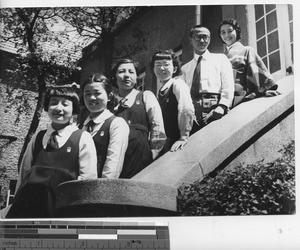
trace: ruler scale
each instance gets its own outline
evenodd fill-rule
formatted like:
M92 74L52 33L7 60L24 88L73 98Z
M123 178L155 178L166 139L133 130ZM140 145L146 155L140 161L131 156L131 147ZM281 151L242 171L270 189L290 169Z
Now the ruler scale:
M2 220L0 223L0 250L39 250L66 249L70 250L75 249L89 250L96 249L110 250L117 249L141 249L170 250L169 228L167 223L159 222L137 222L81 221L57 221L53 220L49 221L16 221Z

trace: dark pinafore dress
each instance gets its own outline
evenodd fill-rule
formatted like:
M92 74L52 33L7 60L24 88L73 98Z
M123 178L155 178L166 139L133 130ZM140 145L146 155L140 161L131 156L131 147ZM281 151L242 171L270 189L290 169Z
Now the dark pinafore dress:
M48 151L42 147L42 140L46 130L38 132L33 153L33 164L28 174L24 178L15 196L14 201L6 217L7 218L50 218L55 216L56 191L59 184L66 181L76 180L79 174L79 143L82 132L81 130L74 131L68 140L61 148Z
M160 91L159 94L158 99L162 112L164 122L165 130L167 136L167 140L166 144L164 148L164 151L168 151L173 144L180 138L180 131L178 125L178 102L176 97L173 92L173 83L169 88L164 91Z
M137 94L134 104L130 107L124 107L120 106L118 110L114 115L124 118L128 124L130 129L128 145L124 160L123 168L119 178L130 178L132 177L142 170L152 162L152 154L150 145L149 140L149 129L148 120L146 112L145 105L143 99L143 91Z
M112 115L112 116L105 120L105 121L101 127L98 131L93 137L97 153L97 168L98 178L101 178L104 165L106 161L107 156L107 152L110 139L110 134L109 129L110 131L110 126L112 122L116 116Z

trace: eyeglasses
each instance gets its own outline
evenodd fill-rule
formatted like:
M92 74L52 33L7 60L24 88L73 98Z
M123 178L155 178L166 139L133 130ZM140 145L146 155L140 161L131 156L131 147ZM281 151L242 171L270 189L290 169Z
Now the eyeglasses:
M200 41L202 38L206 43L210 38L210 36L206 35L196 35L192 37L194 38L193 39L197 40L195 41Z

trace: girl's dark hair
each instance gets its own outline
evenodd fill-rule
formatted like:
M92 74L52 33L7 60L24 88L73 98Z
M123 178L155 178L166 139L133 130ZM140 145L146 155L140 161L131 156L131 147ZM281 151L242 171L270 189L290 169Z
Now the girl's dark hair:
M92 83L97 82L101 83L102 86L106 92L108 97L112 96L113 88L110 83L109 80L104 74L100 73L93 73L84 81L81 87L81 91L82 95L80 101L80 103L84 106L85 106L84 101L84 89L87 84L91 84Z
M177 56L176 58L174 51L170 49L168 50L159 50L153 54L152 59L150 64L151 66L152 71L153 71L155 62L157 60L172 60L173 66L177 68L177 70L173 73L172 77L175 77L181 75L181 64L178 58Z
M228 18L230 19L223 20L219 26L218 29L218 34L221 39L223 43L225 43L221 37L220 34L221 29L222 25L223 25L227 24L232 26L234 30L236 30L237 39L236 39L237 41L241 39L242 35L241 34L241 29L238 23L238 21L232 18Z
M121 64L126 64L130 63L133 64L136 71L137 77L137 85L136 83L135 88L140 82L140 78L138 76L140 72L139 71L139 63L129 58L121 58L123 59L119 59L115 64L113 64L111 71L111 83L114 87L118 88L116 77L116 74L118 69Z
M44 101L44 110L48 113L49 105L51 97L64 97L71 100L73 104L73 114L79 114L80 110L80 102L78 93L79 87L80 86L75 83L71 84L55 86L52 86L47 89Z

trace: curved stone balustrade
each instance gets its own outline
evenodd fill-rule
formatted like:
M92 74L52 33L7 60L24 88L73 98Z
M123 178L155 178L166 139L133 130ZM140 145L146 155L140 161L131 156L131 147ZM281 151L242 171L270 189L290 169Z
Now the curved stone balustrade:
M57 199L58 207L58 213L60 217L76 217L115 216L136 216L173 215L176 211L176 200L177 192L176 188L161 184L138 181L139 180L121 179L99 179L95 180L85 180L71 181L63 183L58 187L58 195Z
M282 79L278 82L279 90L283 94L273 97L261 97L241 104L234 108L225 116L221 119L213 122L190 137L188 143L182 150L175 152L169 152L136 175L131 179L157 183L167 183L171 186L177 187L184 183L192 183L197 180L201 179L221 165L227 165L251 145L256 147L256 151L262 150L261 156L255 155L251 151L247 158L255 158L257 161L264 158L267 154L276 153L281 148L285 141L294 137L294 93L293 76L289 76ZM262 142L262 145L255 143L267 133L273 133L272 130L275 125L281 127L266 141ZM248 162L243 157L239 162ZM270 148L269 152L265 152L264 148Z
M176 211L176 202L177 188L184 183L191 183L202 178L217 168L225 167L239 157L239 162L248 162L246 158L260 160L273 153L277 153L278 149L283 146L284 142L294 138L294 95L293 76L288 76L279 81L279 90L283 95L270 98L264 97L240 104L221 119L212 123L191 136L186 147L176 152L168 152L145 169L129 180L120 179L112 180L99 179L92 181L72 181L60 185L57 206L61 216L66 217L77 216L81 217L94 216L137 216L170 215Z

